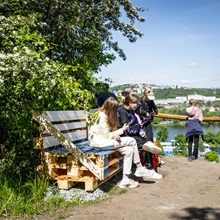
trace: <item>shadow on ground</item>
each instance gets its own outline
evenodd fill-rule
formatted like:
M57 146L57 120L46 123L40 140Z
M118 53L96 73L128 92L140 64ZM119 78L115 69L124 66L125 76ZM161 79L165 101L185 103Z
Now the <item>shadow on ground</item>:
M171 219L180 220L220 220L220 208L215 208L207 207L201 208L189 207L182 210L186 211L184 212L186 213L185 216L181 216L174 214L170 216Z

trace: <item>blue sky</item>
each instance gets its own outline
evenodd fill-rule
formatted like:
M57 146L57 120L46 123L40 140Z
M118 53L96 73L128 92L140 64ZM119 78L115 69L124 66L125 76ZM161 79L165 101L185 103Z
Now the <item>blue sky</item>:
M133 5L150 9L140 15L147 20L143 23L137 23L136 27L144 33L143 37L138 39L136 43L131 43L119 33L114 34L114 37L126 54L128 60L124 61L118 57L113 63L103 68L98 77L107 78L111 78L113 82L110 86L132 83L144 83L149 84L177 86L182 87L205 88L220 88L220 0L132 0Z

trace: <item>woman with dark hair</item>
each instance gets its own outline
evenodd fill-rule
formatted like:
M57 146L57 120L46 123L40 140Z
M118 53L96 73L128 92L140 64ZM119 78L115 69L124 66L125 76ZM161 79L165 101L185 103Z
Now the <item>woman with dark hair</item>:
M138 147L140 151L144 150L152 153L157 154L162 152L161 148L157 147L154 143L148 140L148 138L143 130L142 125L143 125L138 116L135 112L138 106L139 98L137 95L133 94L128 94L125 99L124 104L123 106L119 108L118 113L118 127L122 127L125 123L130 125L128 129L125 131L123 135L132 137L136 140ZM163 176L155 172L155 176L157 179L161 179L162 177Z
M189 106L186 110L188 121L188 125L186 131L186 137L188 140L188 160L190 161L194 160L198 158L198 154L199 138L200 134L203 138L203 129L201 125L201 121L203 121L203 115L201 109L196 106L196 102L194 99L190 99L189 102ZM192 146L194 147L192 152Z
M122 181L117 185L121 188L125 188L128 187L132 188L137 187L139 183L129 178L129 176L131 173L132 163L134 162L137 168L134 174L138 177L142 177L148 179L154 179L154 172L151 171L142 166L136 142L134 138L130 137L121 137L122 134L129 128L129 124L125 123L123 125L120 129L117 129L117 112L119 104L114 98L110 97L104 103L99 109L96 113L98 117L94 124L90 124L88 132L88 139L91 146L100 147L100 148L105 147L105 149L118 149L119 152L124 155L123 168L123 176Z

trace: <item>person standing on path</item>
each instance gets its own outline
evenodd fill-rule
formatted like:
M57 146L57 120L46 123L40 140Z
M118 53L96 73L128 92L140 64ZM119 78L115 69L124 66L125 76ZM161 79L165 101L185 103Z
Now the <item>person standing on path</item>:
M134 138L130 137L121 137L122 134L129 128L129 124L125 123L121 128L117 129L117 123L118 121L117 116L117 112L119 105L118 101L111 97L110 96L98 110L96 113L98 116L97 120L89 126L88 133L88 139L91 146L99 147L101 148L107 146L113 149L117 149L124 156L123 165L123 177L121 181L118 186L120 188L127 188L125 187L134 188L140 184L138 182L131 179L129 177L131 173L132 165L133 161L136 166L135 176L139 177L143 177L143 179L157 179L155 172L151 170L149 170L142 166L138 150L137 144Z
M201 125L201 123L203 120L203 115L201 109L196 106L196 102L194 99L190 99L189 102L189 106L186 110L188 122L188 125L186 131L186 137L188 140L188 160L190 161L194 160L198 158L199 137L201 135L203 138L203 129ZM193 147L193 153L192 150L192 145Z

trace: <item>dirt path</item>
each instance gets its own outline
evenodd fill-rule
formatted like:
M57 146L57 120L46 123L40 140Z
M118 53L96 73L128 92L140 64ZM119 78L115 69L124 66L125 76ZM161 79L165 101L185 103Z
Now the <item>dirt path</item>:
M145 182L140 180L140 187L133 189L128 189L126 193L115 196L99 204L87 206L72 207L69 217L65 220L102 220L106 219L125 220L165 220L169 219L180 220L220 220L220 182L219 178L220 174L220 164L207 162L200 158L196 161L192 162L188 162L186 158L180 157L165 156L163 159L166 163L157 171L164 175L164 179L154 182Z

